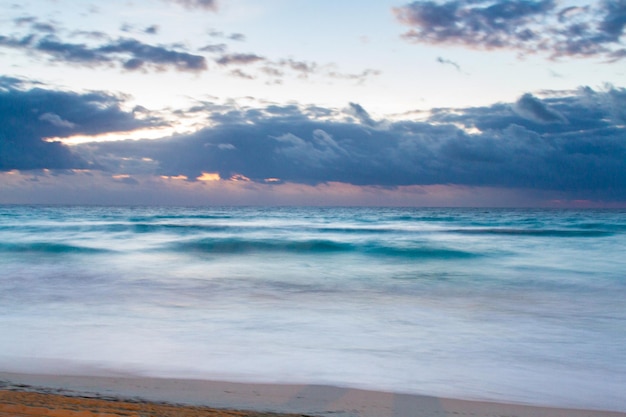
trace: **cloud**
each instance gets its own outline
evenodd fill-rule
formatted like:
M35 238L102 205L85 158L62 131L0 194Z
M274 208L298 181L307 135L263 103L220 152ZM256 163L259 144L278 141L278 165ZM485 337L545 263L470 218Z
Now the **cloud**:
M287 67L293 70L298 72L305 77L316 72L318 68L318 64L312 62L298 61L290 58L281 60L276 64L282 67Z
M242 42L246 40L246 36L244 34L238 33L233 33L228 36L228 39Z
M30 47L34 38L34 35L30 35L19 38L1 35L0 36L0 46L19 49L25 49Z
M233 33L227 34L222 31L217 30L213 29L208 30L208 35L211 37L225 39L242 42L246 40L246 36L244 34L240 33Z
M356 117L362 124L372 127L377 124L371 117L367 111L360 105L356 103L350 102L347 112L352 115Z
M230 75L236 77L244 79L252 80L256 78L255 77L239 69L235 69L230 72Z
M144 33L149 34L156 34L158 33L160 28L159 27L158 25L152 25L144 29Z
M562 199L626 201L626 89L611 87L598 91L586 87L573 91L525 94L513 102L480 107L433 110L427 120L374 120L362 105L352 102L344 109L296 105L247 106L235 103L223 104L204 102L187 111L210 120L207 126L195 132L152 140L95 142L68 147L45 138L120 132L165 125L163 120L150 117L150 113L124 111L124 98L101 92L80 93L51 90L42 85L11 77L0 77L0 171L50 169L57 170L84 169L105 171L114 180L127 186L142 187L140 176L179 178L191 183L206 173L214 173L219 182L242 179L251 187L263 184L295 184L317 188L324 184L343 184L353 187L381 187L385 188L450 186L533 191L556 194Z
M67 64L80 65L92 68L108 68L119 67L127 71L157 71L174 70L182 72L202 72L208 70L207 59L202 55L189 52L179 44L165 45L154 45L130 37L112 38L103 32L85 31L74 31L70 33L55 27L42 33L34 27L38 24L37 19L28 17L15 22L21 26L29 26L32 33L17 35L0 35L0 47L16 49L25 52L32 57L43 56L53 62ZM255 53L229 52L228 43L211 43L196 49L201 53L215 54L214 60L220 70L226 70L227 75L248 79L263 79L269 83L281 83L284 77L294 76L300 79L309 79L312 75L321 78L354 81L358 84L362 84L370 78L379 75L380 71L373 69L366 69L359 73L347 73L337 70L335 64L320 64L291 58L271 60ZM139 29L131 24L123 24L120 30L124 32L153 35L158 33L160 29L156 24ZM245 35L238 33L227 34L212 29L207 33L210 37L236 41L245 41ZM258 63L264 65L245 72L239 69L231 70L227 67L240 66L251 66ZM65 36L71 36L72 42L64 40Z
M37 18L33 16L25 16L27 17L22 17L14 19L15 25L20 26L27 25L31 27L34 31L41 32L50 33L54 33L58 30L53 24L49 23L39 22Z
M221 65L246 65L255 63L266 59L255 54L245 53L235 53L233 54L223 54L220 58L216 59L216 62Z
M415 1L394 9L397 20L411 28L402 35L406 40L418 43L459 45L483 49L509 49L516 50L523 54L546 53L552 58L573 57L597 57L615 61L624 57L625 50L622 38L626 24L626 3L622 0L605 0L584 6L547 0L450 0L445 2Z
M515 104L514 108L519 115L533 121L540 123L567 123L567 119L560 113L550 108L543 102L532 95L527 93L522 96Z
M160 45L150 45L132 38L106 39L104 44L94 46L84 43L74 43L63 41L55 35L48 34L42 37L31 34L20 38L0 36L0 46L24 50L49 56L53 61L84 65L89 67L119 65L130 71L152 69L159 70L174 69L180 71L197 72L207 70L206 58L200 55L195 55L181 50L177 47Z
M4 86L0 90L0 171L11 170L93 168L98 165L77 155L67 147L57 142L48 142L43 139L55 137L67 137L79 134L92 135L108 132L125 131L162 124L160 120L153 119L139 120L131 113L121 110L122 99L106 93L100 92L79 93L49 90L41 88L22 88L29 84L24 81L9 78L4 80Z
M19 88L23 86L28 83L25 80L15 77L0 75L0 91L15 88Z
M461 71L460 65L457 63L453 61L446 59L443 58L438 56L437 61L438 62L445 65L450 65L454 67L457 71Z
M92 155L107 155L111 158L153 161L154 174L174 177L183 175L192 181L204 172L216 173L224 180L239 175L261 185L270 177L282 182L314 186L327 183L338 183L372 187L407 187L446 184L464 187L489 187L501 189L533 190L573 197L626 201L626 111L626 90L613 88L600 92L585 88L572 93L555 93L545 98L527 94L514 103L463 109L437 109L429 120L418 122L409 120L374 122L362 106L352 103L348 110L358 121L344 118L345 113L326 108L326 117L321 117L304 107L227 108L207 110L214 125L190 134L156 140L92 144Z
M626 2L620 0L608 1L606 0L603 2L604 12L600 26L600 32L604 34L608 41L618 42L620 37L624 34L624 29L626 26Z
M277 137L272 137L279 143L274 152L287 160L296 161L302 166L303 172L310 168L315 169L324 169L330 164L340 161L343 157L347 156L347 151L334 140L331 135L321 129L314 129L311 133L310 138L304 139L291 133L287 133Z
M227 45L222 43L220 44L209 44L199 49L199 50L203 52L216 53L224 53L227 49Z
M543 16L555 8L555 3L551 0L528 1L524 0L514 0L503 2L484 0L472 1L453 0L443 3L437 3L430 1L417 1L396 9L396 15L401 22L415 28L405 34L406 38L418 41L429 41L434 43L455 42L492 47L499 47L522 44L535 36L534 32L528 28L534 23L538 23Z
M43 113L39 118L39 120L46 121L57 127L72 129L77 126L73 123L63 119L59 115L52 113Z
M190 9L202 9L206 10L217 11L218 7L217 0L166 0L180 5Z
M133 39L119 39L115 41L97 48L97 52L108 56L121 54L122 56L126 54L130 56L124 64L124 68L133 70L147 66L155 67L159 69L171 67L181 71L189 71L193 72L202 71L207 69L206 61L203 56L195 55L162 46L152 46Z
M222 67L235 66L251 65L262 62L264 65L255 69L258 73L254 74L236 69L229 72L231 76L248 79L267 78L269 77L273 83L281 83L282 79L290 75L294 75L300 79L308 79L314 76L329 79L350 80L362 84L370 77L379 75L380 71L372 69L368 69L356 74L340 72L336 70L334 64L321 65L315 62L299 61L292 58L273 61L253 53L222 53L227 49L226 45L221 44L217 45L208 45L202 48L201 51L210 52L222 52L221 56L214 60Z
M331 71L327 72L327 75L332 78L339 79L352 80L357 81L358 84L363 84L369 77L373 76L377 76L381 74L381 71L373 69L367 69L359 73L344 73L335 71Z
M381 71L373 69L368 69L364 70L360 73L347 73L336 70L336 64L321 64L310 61L303 61L290 58L273 61L265 59L265 65L259 70L265 75L277 79L281 79L285 77L289 74L295 74L298 79L309 79L315 77L319 77L329 79L356 81L358 84L362 84L371 77L380 75Z

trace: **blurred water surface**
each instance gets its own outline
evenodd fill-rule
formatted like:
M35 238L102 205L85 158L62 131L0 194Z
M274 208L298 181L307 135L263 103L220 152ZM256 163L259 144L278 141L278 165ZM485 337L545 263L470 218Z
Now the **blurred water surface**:
M122 374L266 382L316 383L458 397L626 411L626 212L615 210L406 209L390 208L208 208L0 206L0 368L5 371Z

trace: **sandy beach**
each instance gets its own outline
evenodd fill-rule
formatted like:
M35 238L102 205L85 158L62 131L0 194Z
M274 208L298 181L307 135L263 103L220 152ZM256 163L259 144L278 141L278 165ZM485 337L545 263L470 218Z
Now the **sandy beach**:
M624 412L593 410L579 410L451 399L316 385L290 385L237 383L209 381L149 378L40 375L5 373L0 372L0 417L25 417L38 416L61 417L172 416L211 416L215 417L254 416L326 416L349 417L434 417L457 416L494 417L498 416L517 417L626 417Z

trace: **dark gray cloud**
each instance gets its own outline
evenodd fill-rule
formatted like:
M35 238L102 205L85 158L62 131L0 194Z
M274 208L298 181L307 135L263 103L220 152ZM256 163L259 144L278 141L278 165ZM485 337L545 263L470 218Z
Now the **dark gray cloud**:
M21 37L22 38L9 36L0 35L0 46L12 48L23 49L29 48L36 37L33 35L29 35Z
M13 88L19 88L27 84L25 80L15 77L0 75L0 91L4 91Z
M218 44L209 44L199 49L199 50L203 52L216 53L225 53L228 48L226 44L222 43Z
M120 27L120 31L128 33L136 33L143 34L154 35L159 33L160 29L159 25L154 24L146 27L139 28L133 24L127 23L123 23ZM75 32L80 35L83 34L87 35L87 32L83 32L79 31L80 32ZM99 39L106 39L109 37L105 36L100 36Z
M48 36L38 40L33 39L25 47L34 51L42 52L52 57L57 61L64 61L74 63L81 63L94 66L112 62L112 58L84 44L76 44L64 42L53 36Z
M0 46L24 50L46 55L55 61L77 64L94 67L99 66L121 65L125 70L154 69L159 70L172 69L193 72L203 71L207 69L206 59L202 56L189 53L174 46L154 45L147 44L132 38L107 39L100 45L95 46L85 43L75 43L67 42L54 35L50 34L40 37L35 34L31 34L22 37L0 36Z
M246 36L244 34L238 33L233 33L228 36L228 39L242 42L246 40Z
M507 48L526 53L544 52L554 59L566 56L587 57L599 57L614 61L624 57L625 50L622 38L626 24L626 2L622 0L604 0L585 6L564 4L551 0L450 0L445 2L415 1L394 9L398 21L412 28L402 36L412 42L435 44L456 44L485 49Z
M51 26L51 31L37 30L38 20L33 17L26 17L13 22L19 26L28 26L31 33L19 35L0 35L0 47L22 50L31 56L44 56L54 62L83 65L89 67L120 67L128 71L174 70L189 72L201 72L209 69L205 56L188 52L181 44L165 45L153 45L130 37L112 38L101 32L74 31L70 33ZM280 83L284 77L295 76L301 79L307 79L313 75L321 78L347 80L362 84L370 78L379 75L380 71L368 68L360 73L347 73L337 70L334 64L321 65L317 63L298 60L292 58L272 60L255 53L230 52L227 43L210 43L196 50L201 53L215 54L213 59L222 70L226 69L229 76L250 79L263 79L271 83ZM123 24L119 30L126 33L155 34L161 29L155 25L139 28L130 24ZM243 42L245 35L238 33L226 33L214 30L207 32L210 37ZM231 70L227 67L247 66L262 62L264 66L245 71L238 69ZM65 41L64 36L71 36L72 42Z
M567 123L567 119L560 113L550 108L543 102L530 94L525 94L517 101L514 107L518 114L530 120L540 123Z
M603 4L604 8L604 12L600 26L600 32L606 37L608 41L617 42L624 33L624 30L626 26L626 2L623 0L617 0L611 1L605 0Z
M144 29L144 33L149 34L156 34L158 33L160 28L159 27L158 25L152 25Z
M493 47L514 46L528 41L537 35L528 27L534 23L538 23L546 14L555 8L554 0L540 0L536 1L520 0L501 1L483 0L474 1L453 0L442 3L437 3L430 1L416 1L396 9L396 13L401 22L416 28L405 34L408 39L438 43L449 42L461 42L478 46Z
M27 25L31 27L34 31L48 33L55 33L58 29L51 23L40 22L36 17L32 16L25 16L18 18L14 19L14 24L18 26L22 26Z
M96 49L97 53L107 56L111 55L124 57L127 56L131 57L124 62L124 67L131 70L146 67L152 67L163 68L172 67L181 71L202 71L207 69L206 59L203 56L191 54L183 51L178 51L170 47L149 45L133 39L119 39Z
M76 155L67 147L57 142L45 142L45 138L70 136L80 134L92 135L101 133L133 130L138 128L163 124L160 120L152 118L138 120L133 113L121 110L122 99L104 92L79 93L49 90L41 88L23 88L30 83L13 78L1 77L0 82L0 170L4 171L9 170L91 168L98 166Z
M457 63L448 59L442 58L443 57L438 57L437 60L437 62L441 63L441 64L453 66L457 71L461 71L460 65Z
M218 58L216 62L221 65L246 65L255 63L263 60L264 62L265 58L255 54L249 53L235 53L231 54L225 54Z
M40 32L51 33L55 33L56 31L56 27L51 24L47 23L36 23L33 25L33 29Z
M362 106L352 102L347 112L353 117L348 119L329 109L322 113L296 106L271 106L253 109L205 107L215 126L190 134L157 140L91 144L90 155L107 155L110 169L115 169L114 160L141 160L146 158L156 165L156 174L169 176L184 175L193 180L204 172L219 172L221 179L241 175L259 183L269 178L312 185L329 182L390 187L409 185L449 184L554 191L576 198L595 198L607 200L625 200L626 194L626 90L614 88L600 93L586 88L573 93L557 95L542 99L527 94L514 103L463 109L438 109L428 121L374 121Z
M166 0L183 6L190 9L202 9L207 10L216 11L218 7L218 3L217 0Z
M373 120L369 114L362 106L357 103L352 103L352 101L349 105L347 112L355 117L361 123L368 126L372 127L376 125L376 121Z

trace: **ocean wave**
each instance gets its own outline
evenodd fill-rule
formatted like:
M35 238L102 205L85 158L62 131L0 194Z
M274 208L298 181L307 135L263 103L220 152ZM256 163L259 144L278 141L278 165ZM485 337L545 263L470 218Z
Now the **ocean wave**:
M407 231L399 228L390 228L378 227L374 228L364 227L317 227L315 228L309 228L308 230L321 233L326 233L355 234L375 234L402 233Z
M76 253L91 254L112 252L107 249L79 246L70 244L50 242L21 242L19 243L0 243L0 252L11 253L30 253L53 254Z
M207 238L175 243L168 246L175 250L196 252L217 253L223 254L230 253L235 254L249 252L284 252L299 253L347 252L353 249L351 244L335 242L327 240L294 241L273 239L256 240L233 238Z
M186 234L202 232L217 232L235 229L237 227L224 225L203 225L193 224L189 225L181 224L162 224L140 223L136 223L128 225L128 230L139 234L148 233L154 233L163 232L179 234Z
M180 214L162 214L142 216L137 216L131 217L127 220L132 223L140 223L147 222L155 220L178 220L182 219L203 220L209 220L232 219L234 216L231 214L205 214L199 213L193 214L184 213Z
M603 230L578 229L574 230L562 229L530 229L508 228L470 228L466 229L454 229L448 230L448 232L458 234L485 235L501 235L524 236L549 237L604 237L613 235L615 232Z
M439 260L444 260L463 259L479 257L480 254L472 252L455 249L439 247L420 246L416 247L379 247L367 252L392 257L400 257L424 260L430 259Z
M459 217L449 216L439 216L417 215L400 215L396 216L392 216L388 219L391 221L398 222L441 222L445 223L446 222L454 222L459 220Z
M238 226L218 225L184 224L168 223L127 223L119 222L117 223L87 224L68 224L23 226L18 224L0 226L0 231L18 231L22 234L70 233L130 233L135 234L166 233L180 234L184 235L193 233L204 232L219 232L229 230L236 230Z
M169 244L168 248L175 251L203 253L226 254L256 253L263 252L280 252L288 254L304 254L309 255L339 253L348 253L392 257L402 257L418 259L449 259L477 257L476 253L450 248L409 244L393 246L381 244L381 242L368 242L358 243L316 239L306 240L254 239L228 238L207 238Z

